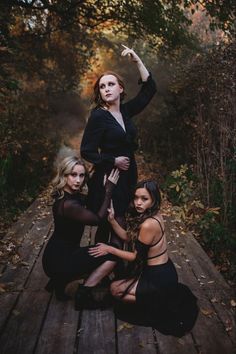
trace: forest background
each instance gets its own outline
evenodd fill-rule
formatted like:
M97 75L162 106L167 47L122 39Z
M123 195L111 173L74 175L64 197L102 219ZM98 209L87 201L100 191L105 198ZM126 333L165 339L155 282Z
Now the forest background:
M156 79L158 92L150 107L136 119L139 139L139 151L157 175L173 207L174 216L188 226L231 284L235 283L236 275L236 151L236 83L235 2L219 0L205 1L189 0L165 1L90 0L86 1L74 0L2 0L0 6L0 51L1 57L0 82L0 243L9 226L48 184L52 178L55 159L62 147L76 147L78 135L84 127L90 110L92 86L98 73L108 69L119 72L125 79L129 98L136 93L138 76L135 65L119 57L122 43L134 48L141 57Z

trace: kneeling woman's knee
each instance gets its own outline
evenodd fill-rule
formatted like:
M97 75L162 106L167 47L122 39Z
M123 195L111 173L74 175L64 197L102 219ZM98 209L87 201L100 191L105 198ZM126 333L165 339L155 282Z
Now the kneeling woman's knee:
M119 297L119 286L115 283L117 282L112 282L110 286L110 289L112 296L117 297Z

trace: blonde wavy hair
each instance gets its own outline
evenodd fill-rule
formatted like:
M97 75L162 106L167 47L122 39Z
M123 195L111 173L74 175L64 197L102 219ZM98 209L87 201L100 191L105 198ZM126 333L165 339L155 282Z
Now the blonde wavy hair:
M87 173L86 167L84 163L79 157L75 156L70 156L65 158L58 163L57 168L56 174L53 180L52 181L52 192L51 194L53 198L61 199L64 195L64 188L67 182L67 176L72 172L73 168L77 165L83 166L85 170L85 179L83 184L81 187L81 189L86 185L87 179L88 174Z

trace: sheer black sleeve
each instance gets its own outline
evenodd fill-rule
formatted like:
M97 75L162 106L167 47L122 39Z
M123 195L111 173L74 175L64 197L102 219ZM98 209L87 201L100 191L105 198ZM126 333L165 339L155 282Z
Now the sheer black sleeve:
M142 86L140 90L136 96L132 99L126 103L123 104L123 108L129 118L136 115L140 113L148 104L149 103L156 92L156 84L151 75L151 73L146 81L144 82L141 81Z
M85 225L90 225L92 226L97 225L106 217L108 213L107 210L109 206L111 201L112 193L114 186L114 184L109 181L108 180L105 187L106 191L103 203L100 208L97 214L96 214L82 206L79 202L78 200L72 199L65 200L63 212L64 216L79 222Z
M99 164L103 162L111 162L114 166L115 157L110 154L101 153L99 150L103 137L104 131L105 131L103 115L101 110L93 110L86 125L82 140L80 149L82 157L86 160L94 164Z

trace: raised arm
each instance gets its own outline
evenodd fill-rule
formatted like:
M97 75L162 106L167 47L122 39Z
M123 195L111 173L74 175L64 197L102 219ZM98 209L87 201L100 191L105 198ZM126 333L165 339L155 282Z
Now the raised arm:
M147 69L144 64L140 58L135 52L133 49L131 49L124 45L122 45L124 49L121 54L123 56L129 56L135 64L136 64L139 71L142 82L148 81L147 80L149 76L149 73Z
M123 56L129 56L132 60L137 66L140 75L142 87L136 96L132 99L123 105L123 108L126 114L130 117L134 116L140 113L149 103L156 92L156 85L151 75L140 58L135 52L134 50L127 47L123 45L124 49L121 54Z
M118 169L112 171L106 182L105 187L105 195L104 200L99 210L96 214L80 205L76 200L69 200L65 201L64 206L64 215L69 218L77 221L85 225L98 225L107 215L107 210L110 204L113 190L114 187L117 183L119 177L119 173Z
M108 220L112 227L115 232L122 240L127 241L129 240L126 230L122 228L118 222L116 221L114 212L113 201L111 200L110 208L108 210Z

